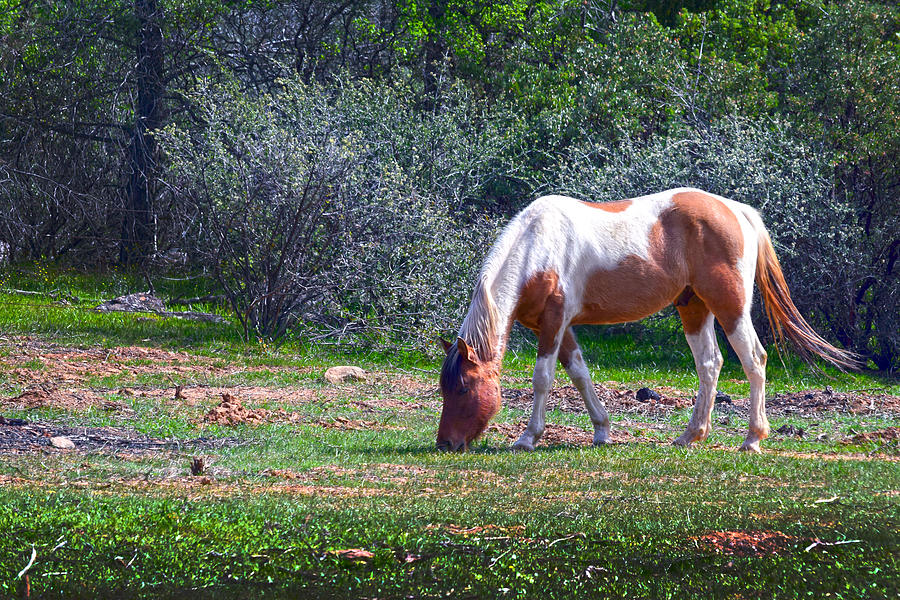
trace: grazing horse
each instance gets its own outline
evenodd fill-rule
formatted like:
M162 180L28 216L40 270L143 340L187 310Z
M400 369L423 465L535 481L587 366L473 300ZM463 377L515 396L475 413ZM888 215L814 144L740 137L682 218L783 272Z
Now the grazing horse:
M517 215L499 236L483 265L456 343L444 342L446 354L439 382L444 402L437 437L439 449L463 450L482 433L501 406L499 372L512 322L516 320L536 333L538 342L533 381L533 405L527 428L512 448L531 451L545 429L545 407L558 358L582 396L594 428L593 443L599 445L609 442L610 425L607 411L596 394L571 325L606 324L636 321L675 303L699 374L699 389L686 431L673 442L683 447L708 437L717 381L723 361L716 339L713 318L720 322L750 381L749 431L740 449L757 452L770 431L764 404L766 353L751 323L750 312L754 279L759 287L773 331L788 337L808 361L815 354L842 369L858 366L856 355L830 345L807 324L793 303L768 233L757 211L746 205L696 189L680 188L628 200L605 203L585 202L562 196L542 196Z

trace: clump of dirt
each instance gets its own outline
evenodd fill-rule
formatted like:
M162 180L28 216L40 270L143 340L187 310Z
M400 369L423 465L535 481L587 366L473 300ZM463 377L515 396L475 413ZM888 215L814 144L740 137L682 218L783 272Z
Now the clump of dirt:
M21 410L49 407L62 409L70 411L81 411L93 407L98 407L105 410L123 412L132 410L123 403L110 400L90 390L81 389L69 390L62 390L54 386L47 384L28 389L18 396L0 400L0 405L6 405Z
M746 556L764 554L776 554L793 550L802 540L794 536L790 536L778 531L758 531L754 532L736 531L719 531L709 533L692 539L697 541L702 548L719 553L740 556Z
M847 442L852 443L883 442L900 441L900 427L894 426L878 430L856 434L856 435Z
M285 411L281 409L276 410L258 409L251 409L244 407L240 399L226 392L222 394L222 401L214 407L202 419L207 422L227 426L232 426L244 424L259 425L268 422L280 421L295 422L300 420L299 414Z

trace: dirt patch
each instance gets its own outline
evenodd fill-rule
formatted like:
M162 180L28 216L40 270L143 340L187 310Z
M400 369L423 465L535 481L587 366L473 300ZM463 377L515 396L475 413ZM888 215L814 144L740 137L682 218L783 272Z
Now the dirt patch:
M836 392L827 387L822 390L809 390L786 394L776 394L766 400L766 406L770 414L790 414L811 415L829 411L859 414L879 413L894 414L900 414L900 397L882 393L873 393L869 391L843 392Z
M77 451L118 453L123 452L140 453L166 451L177 451L185 447L193 448L204 447L220 447L240 443L229 438L182 440L152 438L130 430L117 428L68 427L21 420L0 418L0 454L19 454L38 451L61 452L69 451L52 448L51 439L55 437L65 437L73 442Z
M252 425L258 425L269 422L298 422L302 419L299 414L281 409L272 410L264 409L252 409L244 407L240 399L228 393L223 393L221 402L210 410L203 418L204 422L228 426L233 426L245 424Z
M226 394L241 398L243 402L254 403L262 403L275 402L282 404L294 406L300 406L320 400L316 390L294 386L284 387L249 386L225 386L185 385L180 387L180 393L176 394L175 386L148 390L134 391L124 389L119 391L145 397L156 398L167 401L172 404L192 406L208 403L214 399L220 399Z
M589 445L593 444L593 431L589 431L573 426L548 423L545 427L544 433L538 442L538 446L574 445L578 446ZM500 434L508 444L517 440L527 426L526 422L516 424L510 423L492 423L487 427L486 432ZM613 427L609 442L619 444L639 441L644 442L654 442L652 438L635 435L628 431Z
M636 400L635 391L613 388L597 383L595 389L599 398L610 412L660 412L665 413L675 409L688 407L693 404L693 397L686 396L668 388L658 388L661 397L657 400L643 401ZM575 413L587 413L584 403L578 390L572 385L555 386L551 391L547 403L547 409ZM533 400L533 391L529 389L518 389L502 388L502 395L506 407L530 411Z
M740 556L762 555L776 554L794 551L803 540L794 536L790 536L778 531L757 531L753 532L737 531L721 531L709 533L692 539L696 540L701 549L718 553Z
M847 442L852 443L885 442L900 441L900 427L888 427L886 428L870 432L858 433Z
M900 462L900 456L878 452L866 453L847 453L809 452L790 451L767 447L763 446L764 453L793 458L829 461L870 461L877 460L891 462Z
M425 527L425 531L438 531L445 532L451 535L458 536L467 537L480 534L491 534L491 537L498 536L505 538L521 538L525 530L525 526L519 525L505 527L492 524L482 526L466 527L453 524L430 524Z
M335 465L325 465L302 471L287 469L265 469L259 473L265 476L288 480L299 483L311 483L323 481L335 477L349 477L356 480L379 484L388 483L395 485L406 485L413 480L417 484L433 484L440 483L443 479L436 471L420 467L407 465L384 464L367 465L368 468L348 468Z
M877 414L900 415L900 397L866 390L851 392L837 392L827 388L821 390L809 390L786 394L777 394L765 400L768 416L789 415L809 416L829 411L862 414ZM664 386L654 388L661 395L659 400L639 401L632 390L614 388L603 384L595 384L595 389L599 398L611 413L634 413L657 416L664 415L674 410L693 406L694 397ZM552 388L547 403L547 409L576 413L587 413L578 389L571 385L564 385ZM532 389L502 388L502 395L506 407L530 411L533 399ZM734 399L725 410L744 415L748 414L749 399Z
M27 341L5 345L14 349L13 355L5 357L0 363L8 368L14 383L25 386L47 383L76 385L83 384L91 378L158 376L167 377L173 380L193 380L216 377L225 377L250 372L284 372L301 373L317 370L311 367L229 365L217 358L136 346L77 349L47 343Z
M111 400L90 390L78 389L60 389L49 384L28 389L17 397L0 400L0 406L6 406L16 410L23 410L49 407L72 411L81 411L94 407L117 412L131 412L130 408L122 402Z

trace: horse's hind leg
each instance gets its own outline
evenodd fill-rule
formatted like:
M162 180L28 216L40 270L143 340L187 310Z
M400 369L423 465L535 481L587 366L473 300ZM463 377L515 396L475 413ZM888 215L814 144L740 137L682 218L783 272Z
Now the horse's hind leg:
M731 333L726 332L729 341L740 359L746 375L750 383L750 401L749 432L740 449L753 452L760 452L760 441L769 436L769 425L765 412L765 389L767 353L759 340L747 310L737 321L734 329Z
M600 445L608 443L610 436L610 424L607 410L599 399L594 388L587 365L583 359L582 353L571 327L566 329L559 352L559 360L583 398L594 428L593 445Z
M691 418L684 433L673 442L675 445L686 446L696 441L702 441L709 435L711 427L711 414L714 402L718 377L723 361L715 336L713 315L704 303L698 296L691 294L688 300L676 305L682 320L686 337L694 358L699 381L699 387Z

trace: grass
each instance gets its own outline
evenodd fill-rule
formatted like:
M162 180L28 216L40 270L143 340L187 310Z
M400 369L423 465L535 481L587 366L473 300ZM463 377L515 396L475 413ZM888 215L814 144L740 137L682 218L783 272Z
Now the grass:
M23 408L0 403L2 416L68 426L111 427L179 441L178 448L165 451L36 451L0 456L0 597L24 597L26 580L16 575L36 556L27 574L31 596L46 598L351 598L697 598L895 598L900 591L900 475L897 444L849 441L855 433L900 426L898 415L830 412L810 416L783 414L772 417L773 430L787 423L807 430L805 438L773 435L759 457L735 452L747 425L740 415L717 410L711 440L688 450L668 445L690 416L688 408L659 414L613 413L613 429L641 436L641 441L600 448L570 444L542 447L530 454L511 453L504 435L490 431L466 454L443 454L433 450L440 405L432 392L439 363L421 355L311 348L292 341L277 349L242 341L236 327L89 312L90 303L139 288L141 282L126 275L89 276L48 271L46 281L24 273L0 288L63 292L80 300L67 306L47 297L38 306L8 304L23 297L0 292L0 399L19 394L28 381L46 379L96 395L113 406ZM615 381L627 388L668 386L689 395L697 380L681 333L663 317L649 330L608 329L579 332L595 381ZM299 414L300 421L228 426L207 423L202 417L219 399L205 386L230 387L238 396L252 385L268 392L247 405ZM821 377L788 358L786 368L771 360L769 394L807 388L900 390L896 382L870 374ZM50 344L91 349L135 345L187 351L173 359L155 358L63 359ZM336 362L354 362L383 375L368 383L336 388L321 381L322 369ZM534 358L526 343L505 359L504 386L528 387ZM748 392L738 365L728 362L719 388L738 397ZM585 414L551 410L548 423L590 430ZM494 421L521 424L528 412L508 406ZM176 383L189 387L197 401L175 402L170 391ZM64 368L95 369L99 374L63 381ZM189 463L197 455L208 464L202 476L190 476ZM327 426L337 419L364 424L359 430ZM341 556L347 549L365 550L357 559ZM740 543L743 535L755 540L756 548Z

